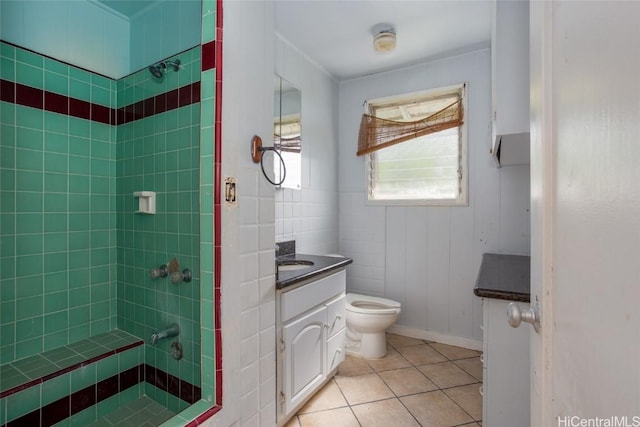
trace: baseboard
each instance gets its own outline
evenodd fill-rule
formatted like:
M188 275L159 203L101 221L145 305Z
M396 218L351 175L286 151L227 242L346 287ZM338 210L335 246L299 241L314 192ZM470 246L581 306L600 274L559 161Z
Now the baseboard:
M393 325L387 329L387 332L404 336L436 342L449 345L456 346L479 351L483 351L483 345L482 341L466 338L448 335L426 330L422 330L399 325Z

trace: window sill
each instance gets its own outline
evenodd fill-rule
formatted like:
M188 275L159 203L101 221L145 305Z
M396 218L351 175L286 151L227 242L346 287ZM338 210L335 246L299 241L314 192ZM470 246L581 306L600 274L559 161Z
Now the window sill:
M435 199L431 200L419 199L387 199L375 200L367 199L366 205L373 206L404 206L409 207L413 206L434 207L468 207L469 205L468 200Z

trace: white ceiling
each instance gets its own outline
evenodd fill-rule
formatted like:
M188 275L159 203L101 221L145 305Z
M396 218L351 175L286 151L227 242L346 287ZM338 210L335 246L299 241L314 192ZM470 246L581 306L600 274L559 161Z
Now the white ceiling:
M491 0L412 0L275 0L276 30L279 34L336 78L342 80L402 67L476 49L490 46L491 20ZM372 29L378 23L390 23L397 32L397 48L391 53L376 53L372 47L373 38Z

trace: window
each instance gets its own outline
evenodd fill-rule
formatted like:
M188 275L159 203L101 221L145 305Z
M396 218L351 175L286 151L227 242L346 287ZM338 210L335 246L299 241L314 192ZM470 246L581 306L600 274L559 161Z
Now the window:
M457 86L389 98L367 101L368 114L362 117L358 154L367 154L368 199L372 202L382 202L386 204L467 205L467 190L466 127L464 118L465 94L465 84Z

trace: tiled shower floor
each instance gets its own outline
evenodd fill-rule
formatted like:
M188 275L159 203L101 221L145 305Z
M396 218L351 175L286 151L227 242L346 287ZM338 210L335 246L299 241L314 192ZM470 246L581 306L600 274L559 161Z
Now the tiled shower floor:
M481 426L482 398L478 390L482 384L482 364L480 360L480 352L391 334L387 334L388 353L384 359L366 360L349 356L340 366L337 375L330 380L284 427L426 427Z
M103 417L90 425L90 427L109 427L113 426L130 427L156 427L175 415L176 414L147 397L144 396L132 402Z

